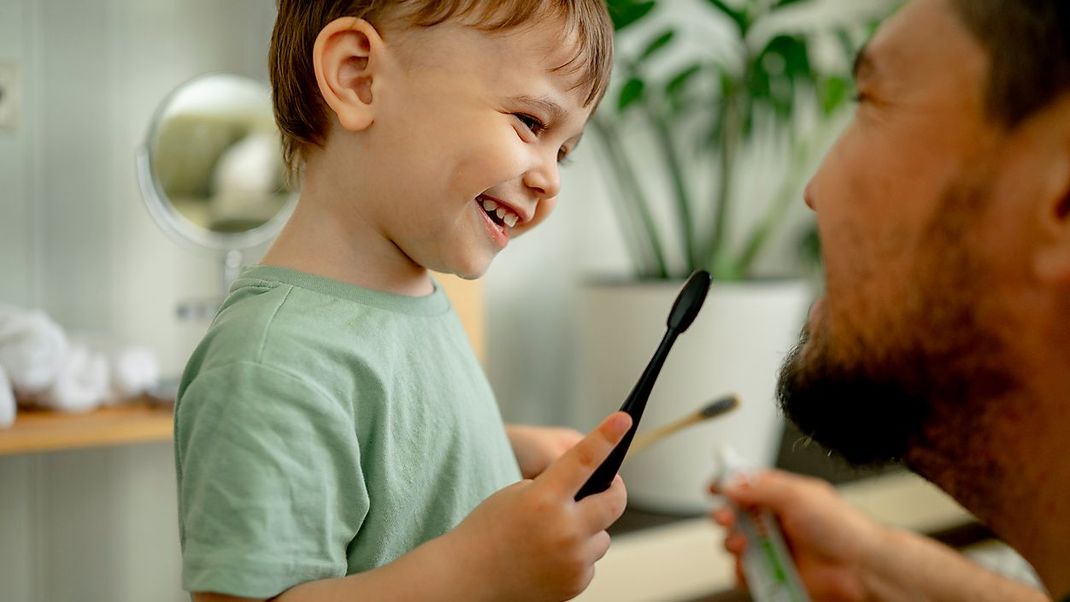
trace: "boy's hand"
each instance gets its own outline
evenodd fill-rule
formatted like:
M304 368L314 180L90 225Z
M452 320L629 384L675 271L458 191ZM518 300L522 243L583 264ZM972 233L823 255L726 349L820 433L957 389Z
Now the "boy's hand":
M618 475L609 489L576 502L575 495L622 438L631 425L631 417L617 411L533 480L526 480L501 490L483 502L449 536L455 557L471 583L470 591L486 593L486 599L527 600L568 600L581 593L593 578L595 564L608 550L610 538L605 529L620 517L626 505L626 494L623 482Z
M533 479L539 475L568 450L583 440L583 434L575 430L566 428L554 428L519 425L507 425L506 430L522 474L525 479Z

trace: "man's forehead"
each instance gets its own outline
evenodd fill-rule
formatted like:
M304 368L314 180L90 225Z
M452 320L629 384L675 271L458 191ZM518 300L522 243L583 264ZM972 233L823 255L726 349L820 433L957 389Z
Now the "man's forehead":
M964 99L973 95L979 96L988 66L987 55L960 19L948 0L913 0L881 26L870 42L862 49L855 63L855 76L860 85L868 83L894 87L896 91L914 97L929 91L948 92Z

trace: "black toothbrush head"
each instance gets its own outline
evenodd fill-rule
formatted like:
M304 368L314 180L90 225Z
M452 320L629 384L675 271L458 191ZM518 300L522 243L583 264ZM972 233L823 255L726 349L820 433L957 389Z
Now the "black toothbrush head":
M678 295L667 321L667 327L678 334L687 330L697 316L707 296L712 280L710 273L704 270L699 270L692 274Z
M739 403L738 397L733 394L718 399L705 406L698 414L704 419L712 418L733 410L738 407Z
M607 458L596 470L576 495L575 499L578 501L589 495L605 491L609 487L622 464L636 432L651 391L677 335L685 331L695 319L705 300L712 280L711 275L705 271L698 271L691 276L677 297L668 319L668 330L660 345L633 389L620 408L633 417L633 423L629 431Z

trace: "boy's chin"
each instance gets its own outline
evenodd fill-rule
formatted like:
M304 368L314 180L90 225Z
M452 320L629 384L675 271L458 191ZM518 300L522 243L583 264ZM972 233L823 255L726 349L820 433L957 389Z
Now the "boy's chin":
M487 272L494 258L494 256L483 258L473 258L467 261L462 262L458 262L448 267L445 271L465 280L476 280L484 276Z

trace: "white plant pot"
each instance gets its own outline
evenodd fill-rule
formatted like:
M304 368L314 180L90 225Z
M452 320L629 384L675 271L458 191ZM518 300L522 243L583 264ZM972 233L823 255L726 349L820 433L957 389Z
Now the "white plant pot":
M697 320L676 342L656 384L643 417L640 432L665 425L700 409L706 402L728 393L738 393L742 405L731 414L684 430L629 458L622 470L632 506L663 513L694 514L706 511L712 502L706 490L716 470L716 451L726 442L753 466L773 466L782 434L783 422L774 400L777 373L783 359L797 341L811 290L801 279L723 284L715 282ZM582 367L579 377L579 416L583 426L590 427L622 404L664 335L666 319L683 282L586 285L581 293L580 338Z

